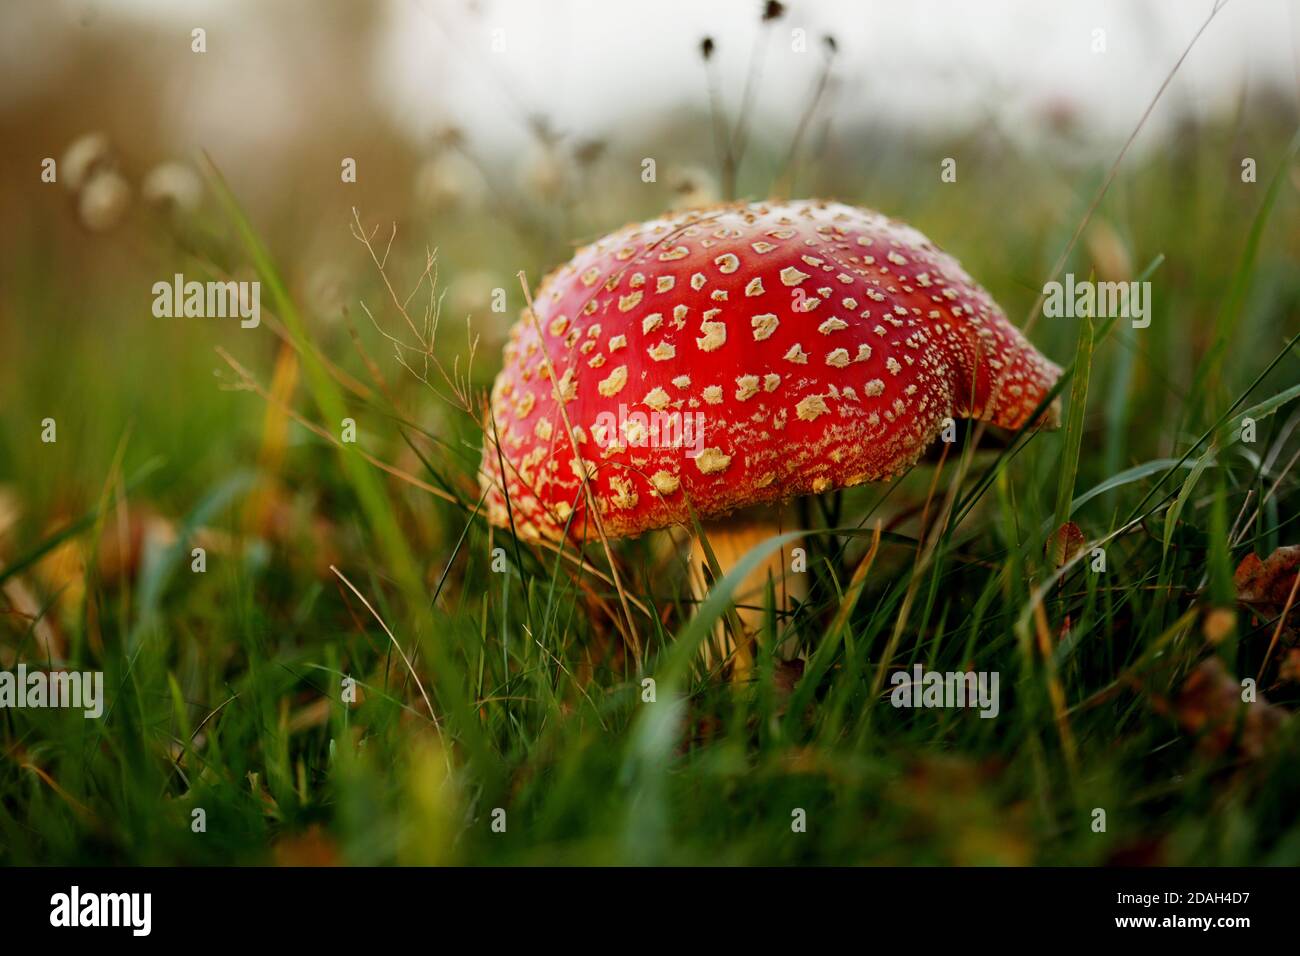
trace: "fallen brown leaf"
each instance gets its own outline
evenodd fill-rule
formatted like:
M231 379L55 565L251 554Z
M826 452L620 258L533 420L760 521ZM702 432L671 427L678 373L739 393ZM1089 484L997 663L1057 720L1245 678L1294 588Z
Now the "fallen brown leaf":
M1271 618L1281 614L1295 586L1297 574L1300 570L1300 544L1279 548L1262 561L1252 552L1239 565L1234 576L1238 600L1247 605L1260 616ZM1293 606L1286 625L1293 630L1300 625L1300 607Z
M1270 739L1286 720L1288 715L1284 710L1268 702L1261 692L1253 703L1243 701L1243 687L1237 679L1230 675L1218 657L1209 657L1187 677L1178 693L1174 709L1176 717L1185 731L1197 737L1199 748L1209 756L1221 756L1229 751L1235 742L1243 756L1255 758L1263 753Z
M1300 683L1300 648L1292 648L1287 651L1283 658L1279 667L1278 678L1280 682Z
M273 850L275 865L283 867L326 867L338 865L338 849L332 838L325 833L318 824L313 824L301 833L284 837L275 843Z

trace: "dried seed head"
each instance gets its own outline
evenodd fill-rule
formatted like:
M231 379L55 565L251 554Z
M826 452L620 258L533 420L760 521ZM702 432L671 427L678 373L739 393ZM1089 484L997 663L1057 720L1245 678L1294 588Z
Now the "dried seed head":
M108 136L101 132L92 132L80 136L69 145L59 163L60 175L65 186L74 192L80 190L89 180L93 173L111 165L112 149Z
M96 232L107 231L119 223L130 205L131 191L125 179L115 171L103 170L93 174L83 187L78 200L78 211L82 224L88 229Z
M185 162L168 161L154 167L145 177L141 184L141 196L144 201L153 205L170 206L183 212L191 212L200 205L203 195L203 182L197 172Z

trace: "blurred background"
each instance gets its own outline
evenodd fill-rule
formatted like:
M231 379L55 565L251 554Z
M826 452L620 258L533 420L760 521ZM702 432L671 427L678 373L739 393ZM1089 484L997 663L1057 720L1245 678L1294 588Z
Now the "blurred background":
M159 347L185 374L157 376L152 387L179 389L155 409L159 426L187 432L185 394L210 387L211 343L247 349L256 335L209 323L153 321L147 289L216 226L197 162L204 151L222 172L276 256L296 298L325 334L377 279L349 230L354 206L368 228L400 226L397 256L419 264L426 248L437 251L446 307L481 337L480 363L494 364L502 334L521 304L516 271L538 278L582 241L667 208L737 197L824 195L869 206L912 221L965 263L1019 322L1103 174L1210 9L1209 0L1043 5L1030 2L794 3L772 9L748 0L654 4L424 0L274 2L132 0L20 2L0 8L0 192L3 376L0 395L25 387L54 396L80 382L77 362ZM1300 24L1294 2L1234 0L1219 11L1146 123L1090 239L1093 252L1112 273L1169 253L1168 277L1184 266L1152 217L1126 215L1144 197L1206 227L1246 220L1259 190L1240 181L1242 160L1252 157L1268 180L1296 124ZM743 154L732 182L718 126ZM40 179L46 157L64 163L57 185ZM956 159L957 182L940 184L940 163ZM492 290L501 288L509 301L506 313L490 312ZM356 183L340 182L345 157L356 162ZM654 182L642 176L646 158L655 160Z
M473 411L445 401L397 364L383 332L402 333L384 281L427 300L426 254L435 254L440 356L478 394L492 383L506 332L523 304L517 272L535 284L583 242L665 210L737 198L825 196L908 220L949 251L1022 325L1129 136L1211 11L1211 0L1103 2L544 2L493 0L7 0L0 10L0 565L30 564L4 581L0 667L24 656L105 661L166 620L135 672L148 728L114 725L121 761L150 776L138 795L115 791L116 764L87 773L75 745L36 757L67 794L107 812L92 826L4 762L0 776L0 860L262 859L271 829L289 841L284 861L426 859L449 853L459 815L423 788L442 753L417 749L409 793L378 793L385 781L333 777L334 741L347 733L305 668L385 669L388 644L327 570L342 562L371 594L382 594L392 571L331 447L301 422L319 419L266 288L258 330L220 319L154 318L152 284L173 277L255 279L249 247L203 159L224 179L273 259L314 348L367 391L347 394L366 451L472 498L481 437ZM1207 26L1146 121L1064 267L1078 276L1129 281L1154 266L1152 327L1118 327L1096 353L1078 488L1092 487L1135 463L1182 453L1254 380L1300 324L1300 177L1292 141L1300 124L1300 6L1286 0L1229 0ZM1090 843L1017 800L1047 775L975 759L915 767L935 806L883 784L913 753L907 741L825 799L845 820L799 859L959 862L1087 862L1131 856L1203 860L1206 812L1194 793L1168 850L1143 835L1172 805L1161 789L1110 843ZM559 722L557 709L494 711L519 681L551 666L503 653L485 622L522 613L481 566L484 529L474 526L469 567L452 570L438 611L462 641L494 743L527 794L535 740ZM177 785L169 723L199 722L235 687L258 691L224 712L226 804L244 826L223 850L197 850L157 822L158 793ZM419 489L395 482L382 487L430 589L454 554L466 516ZM575 736L567 753L602 764L573 773L568 797L544 790L557 845L599 817L617 764ZM144 557L176 538L198 527L212 555L239 555L201 583L166 591ZM1049 436L1016 461L1015 493L1001 503L1033 523L1048 516L1059 453ZM1216 859L1254 862L1295 803L1279 790L1267 820ZM34 554L52 534L114 496L110 531ZM433 848L369 826L394 804L428 808L416 830L441 834ZM1164 741L1140 730L1113 776L1133 794ZM1030 338L1062 366L1075 356L1077 323L1039 319ZM758 829L732 833L728 860L774 859ZM770 782L783 801L788 767L816 764L811 751L772 755ZM1113 492L1076 519L1098 535L1119 512ZM881 785L898 828L866 831L862 806L878 806ZM13 734L19 748L87 732L69 725ZM903 514L921 513L929 473L889 502ZM1258 399L1297 382L1294 356L1259 386ZM582 612L577 649L616 643ZM567 858L620 860L618 847L576 844ZM720 817L700 827L699 860L732 823ZM943 798L955 778L982 796L954 810ZM365 759L404 761L413 750L395 738ZM355 232L371 233L380 258L397 229L382 274ZM990 615L991 647L1010 654L1003 619ZM256 396L220 348L282 404ZM318 775L341 788L323 802L309 792ZM248 806L245 771L271 790ZM38 441L45 417L58 421L57 444ZM1110 672L1080 681L1079 696L1106 684ZM128 496L123 481L162 461ZM188 706L171 715L173 674ZM1278 436L1273 464L1297 426L1293 418ZM230 483L256 471L252 498ZM1103 720L1100 752L1119 761ZM575 666L583 681L623 678ZM1268 505L1276 548L1279 494ZM646 568L665 557L643 541ZM881 581L911 561L899 551ZM897 832L923 847L901 851Z

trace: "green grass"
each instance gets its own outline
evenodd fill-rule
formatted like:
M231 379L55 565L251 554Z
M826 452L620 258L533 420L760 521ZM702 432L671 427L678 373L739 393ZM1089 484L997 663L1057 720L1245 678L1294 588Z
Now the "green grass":
M382 385L336 318L303 305L293 239L266 210L248 215L217 173L193 234L136 222L153 246L125 271L99 272L74 233L0 263L0 309L17 319L1 338L0 477L19 513L0 540L3 659L36 660L41 627L52 629L71 667L104 671L110 704L102 721L56 710L0 712L0 863L356 863L1300 863L1300 724L1288 717L1255 755L1236 742L1213 752L1179 721L1178 689L1201 660L1217 655L1232 676L1256 676L1277 622L1239 608L1236 628L1215 646L1203 637L1203 614L1234 603L1232 571L1249 552L1266 555L1300 533L1299 239L1292 131L1269 124L1206 128L1122 168L1095 214L1155 285L1152 326L1039 319L1031 337L1065 368L1063 430L964 444L942 463L927 458L901 481L798 503L809 552L810 599L790 616L769 607L752 682L734 684L699 671L697 649L719 619L732 619L731 574L697 607L679 550L658 533L614 547L645 661L623 653L624 623L602 548L588 549L585 566L487 527L477 509L478 424L399 368L367 322L353 323ZM909 219L958 257L1016 319L1026 315L1105 171L1073 170L993 144L969 185L919 185L902 152L885 156L866 181L828 157L817 189ZM148 316L140 291L156 273L255 268L303 368L291 407L333 435L344 416L359 422L359 445L339 445L294 422L272 467L263 459L267 406L212 349L220 344L269 389L279 342L272 334ZM403 222L390 273L418 276L425 241L438 246L445 280L477 265L511 276L522 262L553 263L564 251L543 240L524 252L489 226ZM919 662L932 669L999 672L1001 716L890 707L887 674ZM129 574L109 567L109 546L146 511L164 516L175 536L146 549ZM348 322L385 297L364 249L351 248ZM809 660L793 695L775 689L776 648L793 637ZM629 191L617 211L585 214L594 233L653 211L660 199ZM485 308L473 321L486 338L470 381L490 385L501 331ZM1245 138L1272 175L1257 187L1238 182L1233 137ZM1059 569L1044 548L1067 519L1089 543ZM1280 677L1275 651L1259 687L1289 716L1300 690ZM740 187L761 195L778 151L755 154ZM444 361L465 351L457 316L439 331ZM1101 254L1085 240L1066 263L1077 276L1092 272ZM890 519L923 504L934 486L930 527ZM360 450L440 490L436 495L381 471ZM259 494L274 501L274 521L248 517ZM37 601L35 618L14 610L18 584ZM40 420L58 419L59 442L40 444ZM189 570L196 542L209 548L205 574ZM1240 442L1241 416L1258 420L1257 442ZM360 702L342 702L343 677L359 682ZM1106 548L1106 572L1092 571L1092 546ZM1189 167L1203 170L1194 191L1179 185ZM794 810L806 811L807 832L791 832ZM493 572L493 549L505 549L507 572ZM194 809L206 811L206 833L191 830ZM877 520L888 524L866 569ZM506 832L493 832L494 809L506 810ZM1106 831L1093 831L1094 808L1106 810Z

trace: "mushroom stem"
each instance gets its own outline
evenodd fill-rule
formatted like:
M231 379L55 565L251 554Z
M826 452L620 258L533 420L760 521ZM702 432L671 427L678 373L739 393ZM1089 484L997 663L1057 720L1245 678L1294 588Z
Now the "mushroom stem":
M744 632L743 640L736 642L721 620L716 627L712 641L701 649L705 664L710 670L722 662L729 662L732 680L742 680L748 676L753 666L753 638L764 626L766 588L770 576L773 585L777 613L789 611L807 595L807 573L794 573L791 568L791 550L799 545L798 541L786 543L772 552L736 586L732 600ZM785 505L762 505L738 510L724 517L702 520L701 526L722 573L726 575L755 547L790 527ZM708 593L708 559L698 536L691 536L691 585L697 600L702 601ZM795 657L793 641L788 641L777 651L783 660Z

